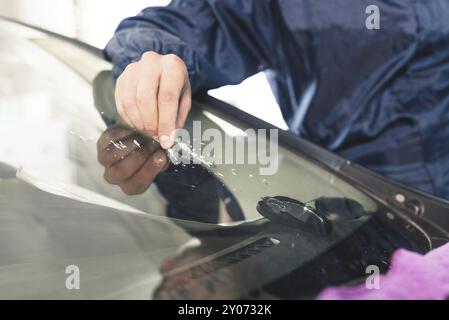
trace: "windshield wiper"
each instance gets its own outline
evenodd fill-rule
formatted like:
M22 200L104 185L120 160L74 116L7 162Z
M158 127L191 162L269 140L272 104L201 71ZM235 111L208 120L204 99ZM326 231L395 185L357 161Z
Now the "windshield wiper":
M322 214L317 210L297 200L286 197L277 196L275 197L264 197L257 205L257 210L266 218L272 221L294 228L298 228L309 233L320 236L325 236L331 233L332 227L331 223L324 214Z

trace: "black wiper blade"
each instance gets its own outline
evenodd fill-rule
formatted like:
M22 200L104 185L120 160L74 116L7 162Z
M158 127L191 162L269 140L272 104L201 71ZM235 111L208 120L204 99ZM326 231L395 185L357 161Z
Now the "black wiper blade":
M330 234L332 230L332 225L325 215L320 213L315 209L297 200L286 197L277 196L275 197L264 197L257 205L257 210L266 218L270 220L293 228L297 228L312 234L320 236L325 236Z

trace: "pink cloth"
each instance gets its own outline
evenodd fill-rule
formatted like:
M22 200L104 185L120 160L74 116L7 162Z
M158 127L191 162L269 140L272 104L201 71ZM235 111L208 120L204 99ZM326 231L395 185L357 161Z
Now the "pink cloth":
M318 295L317 299L322 300L426 300L433 299L438 300L447 299L449 296L449 243L441 247L433 250L424 256L419 254L402 249L395 252L392 258L391 267L387 274L380 276L379 285L380 289L368 289L365 284L354 287L327 288Z

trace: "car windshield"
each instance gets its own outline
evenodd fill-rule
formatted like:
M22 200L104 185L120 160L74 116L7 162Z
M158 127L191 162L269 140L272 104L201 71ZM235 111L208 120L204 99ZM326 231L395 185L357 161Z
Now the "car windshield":
M379 204L328 169L279 144L275 174L263 174L260 164L211 164L205 160L197 164L173 166L138 192L127 192L113 183L114 176L105 176L105 164L113 157L120 160L125 149L142 147L156 144L150 137L118 123L113 98L114 82L110 71L111 65L87 49L56 37L5 21L0 21L0 131L3 138L0 145L1 233L0 274L8 274L9 281L0 280L0 296L27 297L192 297L187 293L172 288L183 279L196 279L191 273L212 274L212 270L224 270L222 276L229 276L233 284L217 291L213 297L241 297L261 286L269 284L326 252L369 223L379 210ZM229 141L235 141L235 148L252 143L245 125L222 112L195 102L186 128L192 132L200 122L202 132L213 128ZM65 278L64 269L69 265L77 265L89 283L89 289L73 292L58 288ZM195 298L210 294L200 290L194 280ZM29 273L42 275L34 280L22 275ZM258 260L252 260L252 255L265 250L269 255L256 255ZM240 271L236 272L230 267L238 263ZM48 280L43 288L39 286L43 278ZM258 266L260 272L254 275L254 266ZM270 251L274 246L284 250ZM129 170L126 165L119 170Z
M10 137L1 144L1 161L19 169L19 176L31 183L35 182L53 189L60 187L69 192L75 192L66 188L76 186L90 194L99 194L147 213L165 215L166 202L158 194L156 186L152 186L146 193L135 196L128 196L116 187L105 181L103 166L98 162L97 143L103 134L113 132L118 136L126 136L127 132L116 132L124 129L108 128L102 116L114 105L108 101L112 86L112 75L99 73L112 67L103 60L85 50L45 34L2 22L1 79L1 129L4 137ZM370 212L376 211L376 204L369 198L340 179L333 173L280 146L278 171L272 175L260 175L259 165L241 164L215 166L212 170L216 179L225 184L229 192L237 199L245 220L255 220L261 217L256 208L257 201L266 196L284 196L306 202L322 197L337 197L353 199ZM230 122L224 116L194 105L190 121L201 121L202 129L219 128L229 139L244 134L245 128ZM176 178L176 172L172 170L173 182L186 182ZM206 190L200 188L199 193Z

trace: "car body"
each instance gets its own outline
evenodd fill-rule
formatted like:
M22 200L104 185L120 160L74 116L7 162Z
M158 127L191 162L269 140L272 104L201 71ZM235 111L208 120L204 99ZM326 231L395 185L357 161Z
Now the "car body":
M117 116L113 99L114 80L110 72L111 65L103 59L101 51L71 39L4 19L0 21L0 124L3 138L0 160L0 299L202 299L281 298L290 299L313 298L326 286L364 282L368 265L376 265L382 271L387 271L392 253L400 247L424 253L449 241L449 202L407 187L372 173L286 131L278 130L280 163L276 174L268 177L260 175L254 165L219 165L208 170L208 181L218 182L217 190L210 187L186 190L193 213L184 218L182 210L176 217L167 213L171 201L156 183L141 195L129 196L103 179L103 168L97 160L96 142ZM277 129L272 126L210 96L200 96L195 98L188 124L200 120L204 130L214 128L230 139L240 135L248 128ZM275 197L310 204L330 222L331 230L323 234L311 232L293 224L260 213L260 200ZM215 223L206 220L202 207L215 196L222 199ZM223 191L244 217L237 218L229 213L227 218L220 217L226 203ZM73 269L80 274L79 288L69 286ZM183 179L172 171L168 178L175 186Z

